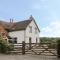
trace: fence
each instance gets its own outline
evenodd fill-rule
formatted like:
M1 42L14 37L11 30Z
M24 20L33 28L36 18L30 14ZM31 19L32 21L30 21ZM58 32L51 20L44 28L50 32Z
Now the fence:
M14 51L9 51L12 53L18 53L25 54L29 53L27 54L31 53L30 54L43 55L47 55L56 56L57 55L56 50L56 48L51 48L50 45L52 44L48 43L30 43L32 44L26 43L23 41L23 42L18 44L14 44Z

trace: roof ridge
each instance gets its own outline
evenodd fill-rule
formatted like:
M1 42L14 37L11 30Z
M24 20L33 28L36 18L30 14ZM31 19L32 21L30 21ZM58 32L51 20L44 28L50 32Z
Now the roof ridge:
M32 21L30 20L21 20L23 21L14 22L16 23L28 21Z

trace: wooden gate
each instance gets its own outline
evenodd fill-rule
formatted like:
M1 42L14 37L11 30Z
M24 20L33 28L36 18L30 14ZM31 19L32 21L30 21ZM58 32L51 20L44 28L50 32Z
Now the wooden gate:
M55 48L51 48L50 45L52 44L48 43L36 43L38 44L34 43L31 43L30 42L31 46L31 50L29 44L30 43L25 43L24 41L23 43L15 44L14 45L14 51L9 51L12 53L25 54L30 54L43 55L47 55L56 56L57 55L56 50Z
M55 48L51 48L50 45L52 44L48 43L42 43L38 44L34 46L33 46L31 50L33 54L42 55L47 55L56 56L57 55L56 50Z

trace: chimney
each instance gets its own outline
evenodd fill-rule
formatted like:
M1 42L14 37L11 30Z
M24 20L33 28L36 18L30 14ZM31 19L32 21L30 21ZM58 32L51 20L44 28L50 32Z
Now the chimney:
M13 19L10 18L10 23L13 23Z
M11 24L11 20L10 18L10 22Z
M11 29L13 25L13 19L10 18L10 22L9 25Z

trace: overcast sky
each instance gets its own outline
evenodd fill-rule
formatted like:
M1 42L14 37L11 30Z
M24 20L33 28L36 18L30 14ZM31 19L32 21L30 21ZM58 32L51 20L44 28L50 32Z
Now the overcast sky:
M53 37L60 37L60 0L0 0L0 20L9 21L10 18L13 18L15 22L16 21L20 21L26 19L31 15L34 17L38 25L41 32L40 31L40 36Z

